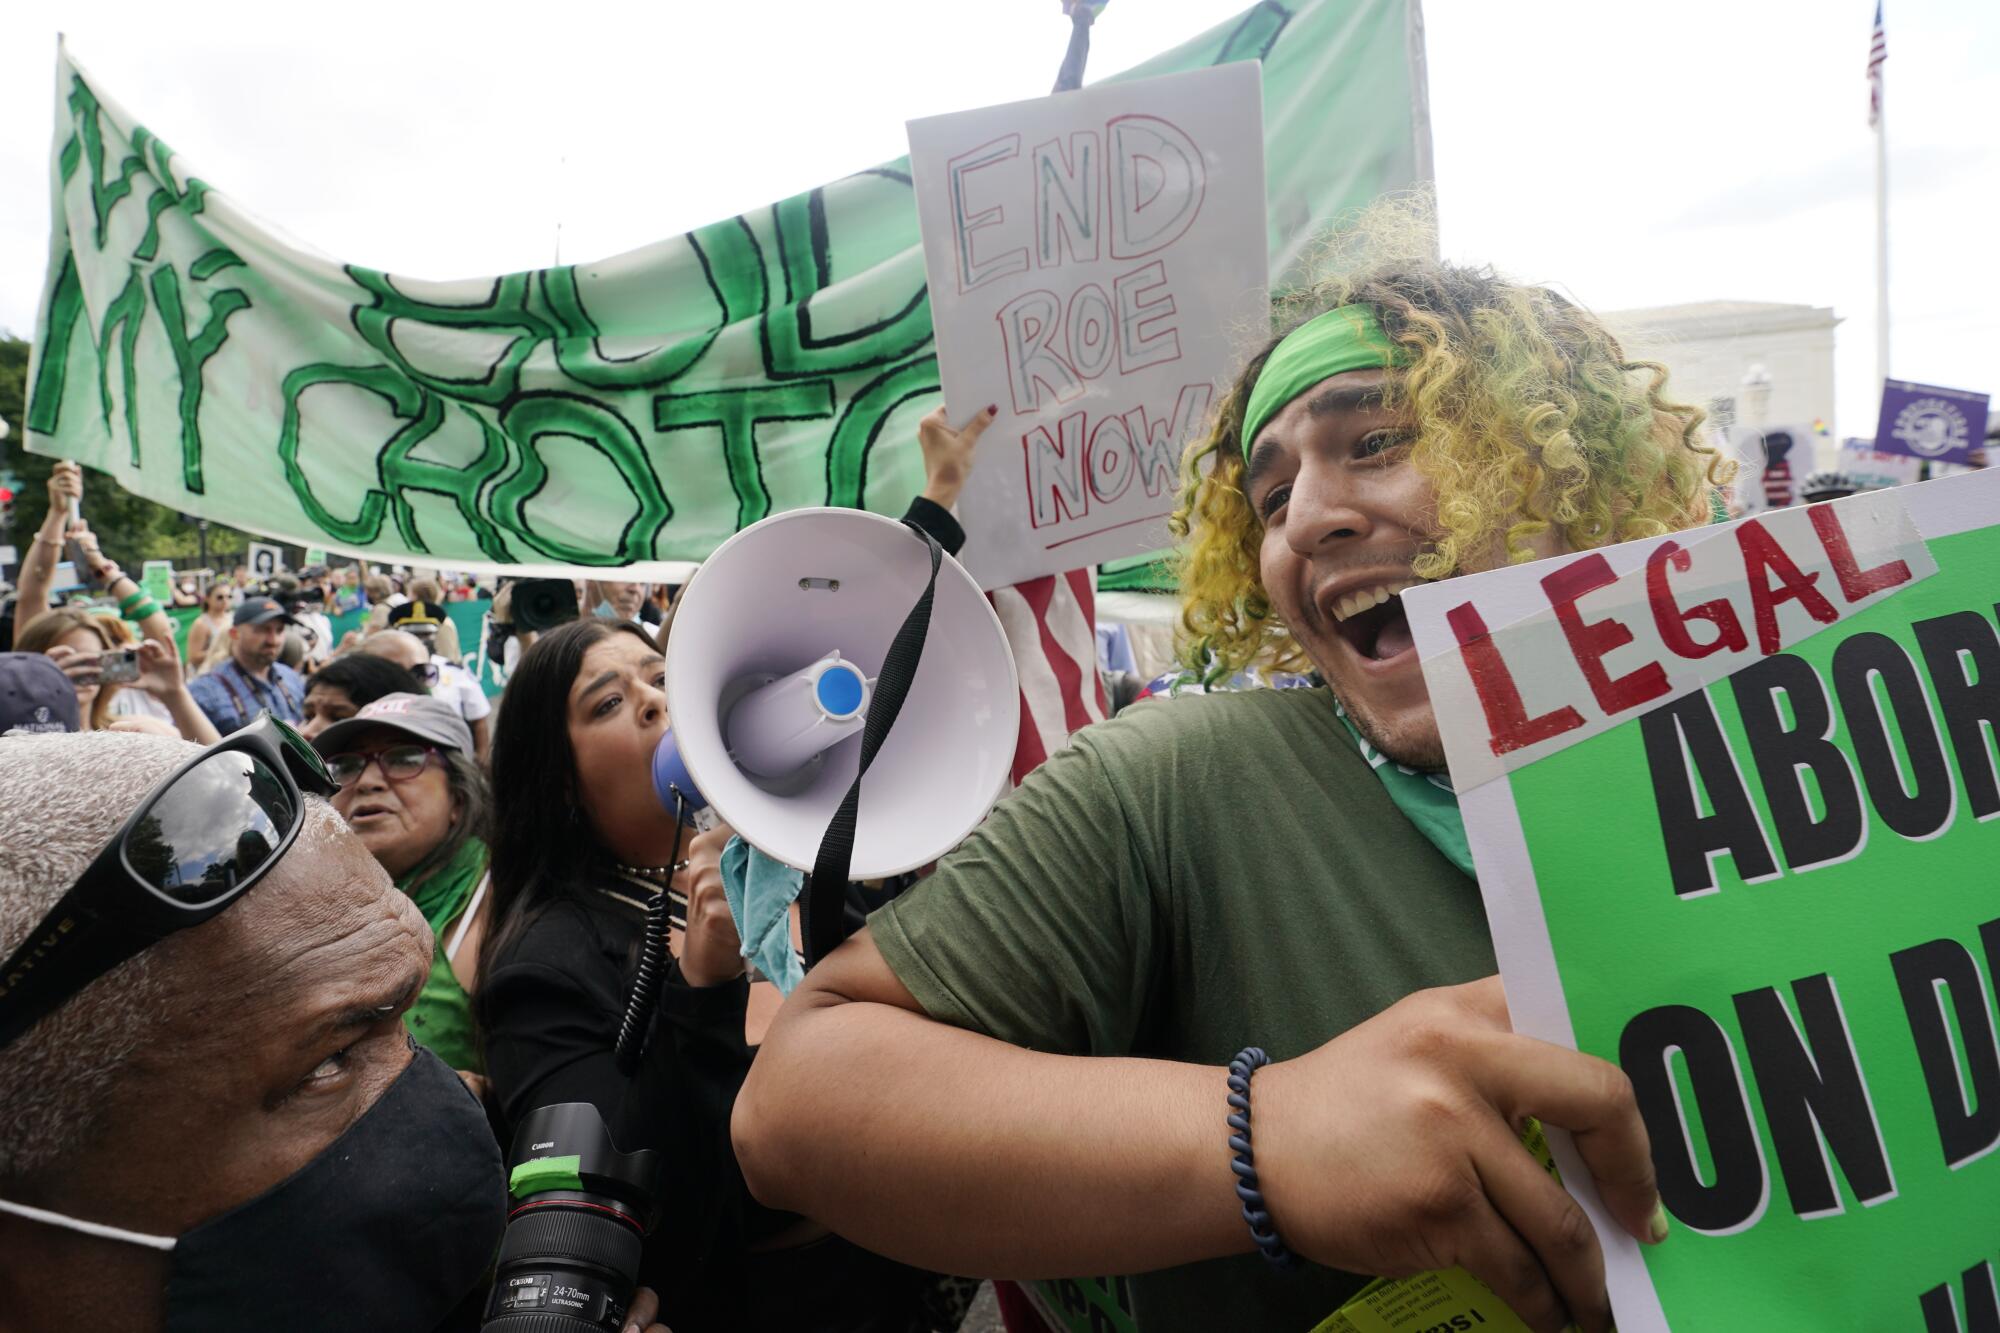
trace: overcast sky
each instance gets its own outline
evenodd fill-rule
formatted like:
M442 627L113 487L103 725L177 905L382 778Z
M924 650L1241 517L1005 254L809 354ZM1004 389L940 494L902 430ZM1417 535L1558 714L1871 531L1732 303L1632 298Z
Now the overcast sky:
M905 119L1045 93L1067 36L1056 0L776 0L654 4L254 3L7 0L0 4L0 329L31 333L45 260L56 31L102 87L240 205L335 257L410 276L451 279L541 266L555 255L575 261L631 249L902 154ZM1427 0L1429 84L1445 252L1565 288L1598 309L1718 299L1808 302L1838 312L1839 433L1873 433L1873 157L1864 76L1873 0L1690 0L1645 6L1596 0ZM2000 5L1990 0L1891 0L1888 15L1895 375L1984 390L2000 384ZM1095 29L1093 75L1124 68L1230 17L1249 0L1113 0Z

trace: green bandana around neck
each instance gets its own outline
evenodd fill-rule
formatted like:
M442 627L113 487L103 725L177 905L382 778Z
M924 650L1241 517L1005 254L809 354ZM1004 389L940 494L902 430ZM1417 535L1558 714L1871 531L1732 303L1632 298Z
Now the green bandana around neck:
M1407 768L1387 758L1361 735L1337 698L1334 706L1343 725L1401 813L1435 846L1437 850L1467 875L1477 878L1458 797L1446 773L1430 774ZM1719 491L1710 490L1709 497L1712 525L1729 521L1727 509Z
M477 837L468 837L450 859L414 880L410 874L397 881L397 888L410 897L432 928L435 940L431 966L416 1002L404 1013L404 1025L411 1035L456 1070L483 1073L483 1057L469 995L459 982L448 949L447 928L465 912L488 866L488 847Z
M1429 774L1400 765L1380 752L1362 736L1337 698L1334 703L1340 720L1397 808L1436 849L1466 875L1477 878L1458 798L1446 774Z
M1246 463L1254 440L1265 424L1300 394L1333 375L1356 369L1385 368L1403 363L1403 355L1388 339L1373 308L1353 303L1328 310L1292 331L1270 352L1252 390L1245 411L1241 442Z
M397 888L411 898L431 927L441 949L444 942L445 929L464 909L486 868L488 851L482 840L469 836L449 860L434 867L413 883L409 874L397 882Z

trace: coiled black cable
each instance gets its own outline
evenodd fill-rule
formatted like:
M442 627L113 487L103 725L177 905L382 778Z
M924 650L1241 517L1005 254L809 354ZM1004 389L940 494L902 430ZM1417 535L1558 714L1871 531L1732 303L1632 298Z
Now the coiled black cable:
M643 1054L667 964L668 946L668 886L661 885L648 904L638 968L630 991L615 1050L618 1067L628 1078L636 1072ZM685 800L677 789L674 815L675 833L669 867L679 866L682 839L685 828Z

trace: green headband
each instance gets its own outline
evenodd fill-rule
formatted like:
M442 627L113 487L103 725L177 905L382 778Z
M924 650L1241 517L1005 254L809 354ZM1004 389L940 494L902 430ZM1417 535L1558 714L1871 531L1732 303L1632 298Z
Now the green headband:
M1383 332L1376 312L1367 305L1336 306L1290 332L1270 353L1251 393L1245 412L1241 441L1246 462L1253 442L1268 420L1305 391L1332 375L1363 368L1384 368L1401 363L1402 355Z

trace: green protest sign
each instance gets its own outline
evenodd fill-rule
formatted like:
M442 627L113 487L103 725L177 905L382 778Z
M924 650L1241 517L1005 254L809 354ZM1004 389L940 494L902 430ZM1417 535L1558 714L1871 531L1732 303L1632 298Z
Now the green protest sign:
M499 672L500 663L485 653L486 620L492 605L490 598L445 603L446 614L457 630L462 662L471 670L475 669L482 688L489 698L499 697L504 687L504 682ZM359 608L336 614L328 612L333 645L341 644L348 633L366 628L369 615L369 608ZM189 619L199 611L190 611Z
M203 612L199 606L181 608L168 608L167 613L174 626L175 646L177 652L185 662L187 651L187 639L191 625Z
M149 561L143 562L141 584L148 595L163 606L170 604L173 596L173 566L171 561Z
M1064 1279L1037 1281L1025 1284L1022 1288L1046 1324L1062 1333L1135 1333L1137 1328L1128 1282L1122 1278L1107 1279Z
M488 656L485 650L485 636L488 615L492 604L490 599L445 603L446 614L457 629L458 641L469 668L476 665L480 685L489 698L499 696L505 683L499 673L500 662Z
M1617 1062L1635 1085L1673 1229L1664 1245L1640 1249L1596 1212L1620 1330L1905 1329L1954 1333L1998 1326L1994 1266L2000 1253L2000 1016L1993 1001L2000 951L2000 591L2000 474L1982 472L1428 586L1405 596L1467 824L1516 1028ZM1554 1136L1566 1180L1588 1180L1564 1138Z
M923 483L915 425L940 400L924 265L907 161L892 162L621 257L472 280L434 283L336 262L266 231L116 102L63 51L58 58L51 253L29 380L27 446L105 469L127 488L181 511L315 549L450 568L558 571L573 566L643 566L702 559L737 529L781 509L829 504L900 513ZM1340 212L1430 174L1417 0L1269 0L1129 73L1136 77L1262 59L1271 266L1281 280L1319 228Z

